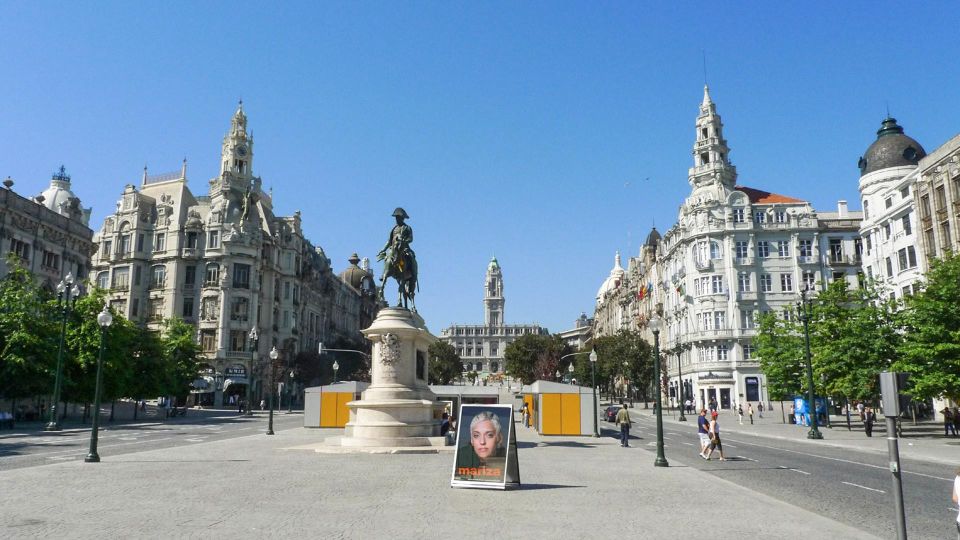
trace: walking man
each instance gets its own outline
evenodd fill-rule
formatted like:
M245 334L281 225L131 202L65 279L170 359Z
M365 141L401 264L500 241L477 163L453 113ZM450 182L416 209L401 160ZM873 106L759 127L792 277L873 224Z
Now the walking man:
M864 411L864 425L865 433L867 437L872 437L873 425L875 421L875 414L871 407L866 407Z
M700 442L700 457L706 458L705 452L710 443L710 440L708 432L709 426L709 422L707 419L707 413L706 409L701 409L700 413L697 420L698 426L698 435Z
M743 426L743 419L744 413L742 408L742 404L737 405L737 411L739 419L739 424Z
M759 418L763 418L764 407L763 402L760 402L758 406L758 412Z
M621 408L617 413L616 420L620 427L621 433L621 447L628 447L629 433L631 422L630 416L625 404L623 401L620 402Z
M949 407L944 407L944 409L940 411L943 416L944 424L944 435L945 437L949 436L951 431L954 436L957 436L956 430L954 424L954 418L953 413Z
M751 402L749 405L748 403L748 414L751 426L752 425L754 424L754 410Z

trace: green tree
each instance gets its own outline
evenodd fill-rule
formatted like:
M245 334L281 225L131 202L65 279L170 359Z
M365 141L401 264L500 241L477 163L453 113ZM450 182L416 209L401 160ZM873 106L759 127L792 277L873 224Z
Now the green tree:
M639 389L645 401L653 378L653 346L647 342L639 332L621 329L616 334L599 338L594 341L594 347L599 358L596 365L598 385L604 388L607 393L611 392L614 379L620 375L624 375L635 386ZM578 359L578 364L583 365L584 375L588 373L589 367L589 358Z
M78 299L67 327L67 344L73 362L65 363L64 400L88 404L93 401L95 389L97 364L101 339L101 329L96 319L104 305L103 291L94 290L88 295ZM111 310L113 317L112 325L104 331L104 347L101 398L106 401L129 395L129 386L133 376L131 358L138 329L129 321Z
M960 399L960 308L960 255L949 254L942 259L933 261L920 293L907 299L903 319L906 331L904 340L899 349L900 357L894 364L893 369L911 374L911 388L906 391L915 398L920 400L938 397Z
M504 353L505 361L505 369L515 378L519 380L524 384L530 384L538 379L549 380L554 380L554 373L559 369L559 359L564 355L571 352L569 346L558 336L553 336L527 334L510 343L506 348Z
M787 320L773 312L760 315L758 332L753 342L761 369L766 377L768 391L771 398L778 401L789 399L801 391L800 383L803 365L801 360L804 354L802 327L794 320Z
M50 294L37 286L33 277L23 266L19 258L11 253L6 260L10 272L0 283L0 396L11 398L20 398L49 393L53 390L56 365L60 315L56 308L56 302L49 302Z
M463 369L461 359L452 345L448 343L438 340L430 345L428 351L428 355L430 359L429 370L429 384L448 384L461 376Z
M164 330L161 342L164 360L167 368L168 376L165 393L182 397L189 393L190 384L197 376L200 360L200 347L196 340L196 330L194 326L176 317L164 321Z

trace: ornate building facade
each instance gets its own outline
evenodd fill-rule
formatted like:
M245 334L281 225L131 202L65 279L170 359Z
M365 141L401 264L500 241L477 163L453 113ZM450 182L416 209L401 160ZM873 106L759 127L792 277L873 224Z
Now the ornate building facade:
M13 191L14 181L8 177L3 183L6 189L0 190L0 236L2 243L0 250L0 277L6 276L8 269L6 259L9 252L15 254L43 287L51 290L70 273L78 282L85 278L90 267L90 258L94 249L93 232L88 225L91 210L81 207L80 201L71 190L71 179L62 166L53 176L49 187L38 196L31 198L22 197Z
M267 353L275 346L289 362L301 350L315 350L321 341L342 337L361 339L360 329L376 309L376 296L358 278L356 287L333 273L329 259L303 235L299 210L291 216L276 216L270 194L263 192L261 179L253 174L254 139L247 131L247 119L241 103L223 140L219 175L209 180L207 194L197 196L188 188L186 162L178 172L151 176L145 168L139 188L127 184L113 214L106 218L95 239L98 248L92 262L91 282L108 292L110 305L132 321L159 331L162 320L178 316L197 327L197 339L205 359L195 393L196 402L218 406L228 401L225 397L244 396L252 373L258 396L265 384L258 375L266 372ZM255 327L259 338L257 350L253 350L250 334Z
M915 200L918 201L919 221L921 234L922 258L924 268L928 268L930 260L941 257L948 251L955 253L960 252L960 135L957 135L919 161Z
M476 371L481 378L504 372L504 352L508 344L524 334L545 335L550 334L547 329L535 324L527 324L511 325L505 324L504 313L505 302L502 271L496 258L492 258L487 269L484 286L484 323L475 325L452 325L441 332L440 339L452 345L462 359L464 372Z
M806 201L736 184L738 172L729 159L729 149L717 110L706 87L695 126L694 162L687 174L691 192L681 205L677 222L662 236L653 229L636 258L631 258L626 270L619 269L619 260L598 295L595 328L597 338L623 328L641 331L653 342L648 323L653 316L662 320L659 338L665 372L661 390L671 399L690 398L700 406L714 400L724 409L741 402L769 402L769 398L752 342L761 313L773 312L789 317L804 287L814 291L833 280L844 279L856 285L860 272L859 212L850 212L842 200L836 213L818 213Z

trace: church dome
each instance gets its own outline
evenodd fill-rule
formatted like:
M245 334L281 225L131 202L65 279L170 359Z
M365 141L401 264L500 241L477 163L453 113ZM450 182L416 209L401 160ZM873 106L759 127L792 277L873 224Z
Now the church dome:
M358 266L360 259L357 253L353 253L349 260L350 265L340 274L340 278L346 283L350 285L358 291L362 289L363 280L371 276L368 272Z
M622 283L625 272L621 265L621 261L619 251L615 254L615 264L609 275L598 290L597 297L598 302L602 300L606 295L608 293L617 289L620 285Z
M62 215L69 217L71 216L70 207L75 204L79 207L79 201L70 189L70 176L66 174L64 166L61 166L58 172L53 175L49 187L41 193L42 197L42 204L47 208Z
M882 122L881 128L877 132L877 140L870 145L863 156L859 159L858 166L861 171L861 176L876 171L892 167L903 166L916 166L926 153L922 146L912 138L904 134L903 128L897 124L896 119L889 117Z
M659 233L654 226L651 231L648 235L644 245L654 248L657 247L661 239L660 233Z

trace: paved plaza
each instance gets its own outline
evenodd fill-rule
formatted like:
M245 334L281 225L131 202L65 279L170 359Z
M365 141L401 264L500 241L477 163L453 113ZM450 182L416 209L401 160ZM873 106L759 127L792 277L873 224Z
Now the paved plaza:
M407 455L325 454L302 449L341 431L297 428L278 431L274 437L257 434L226 440L113 456L101 451L102 463L67 462L0 472L0 536L7 538L190 538L230 537L387 538L489 537L570 538L624 536L659 539L701 534L714 538L795 538L801 529L825 538L874 538L869 534L685 466L682 459L671 458L671 468L653 468L653 453L639 444L625 450L611 437L540 437L531 430L520 429L518 438L522 489L505 492L449 488L452 453Z

